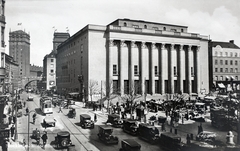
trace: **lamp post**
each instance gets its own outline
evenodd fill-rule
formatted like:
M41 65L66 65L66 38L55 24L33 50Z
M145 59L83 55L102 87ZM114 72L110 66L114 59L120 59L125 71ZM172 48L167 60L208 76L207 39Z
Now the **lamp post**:
M36 111L32 110L28 113L28 149L27 150L29 151L29 139L30 135L29 137L30 124L30 114L31 112L35 112Z

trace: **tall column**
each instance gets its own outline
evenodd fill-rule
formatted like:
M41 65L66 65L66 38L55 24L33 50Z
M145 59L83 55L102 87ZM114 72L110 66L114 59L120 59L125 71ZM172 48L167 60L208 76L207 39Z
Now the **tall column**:
M169 56L170 54L169 59L170 59L169 62L169 72L170 76L168 77L170 77L169 81L170 83L170 93L173 94L174 92L174 75L173 68L174 70L173 65L173 58L174 44L171 44L170 48L169 52L170 50Z
M196 59L195 69L196 73L195 72L196 84L196 88L197 88L196 92L199 93L200 91L200 72L199 68L200 70L199 65L199 54L200 46L197 46L195 53L196 53L195 58L196 56L195 60Z
M141 87L142 95L146 94L145 93L145 79L143 69L143 49L146 48L145 42L141 42L139 46L140 55L138 56L140 56L139 60L140 64L139 62L140 66L140 75Z
M165 45L166 44L162 43L160 53L161 57L160 62L160 66L161 70L159 71L161 83L161 94L164 94L165 92L165 88L164 77L165 79L164 74L164 68L165 70L164 66L164 62L163 58L166 58L166 55L165 57L163 52L166 51Z
M188 93L191 94L192 92L191 76L191 50L192 46L190 45L189 44L188 51L188 77L187 82L188 80L187 84L188 82Z
M150 86L150 91L153 95L155 92L155 80L154 76L155 77L154 73L153 58L154 60L153 55L153 49L156 49L156 47L155 43L151 43L149 51L149 71L150 75L149 77L150 79L149 80L151 88Z
M133 91L137 88L134 87L134 78L133 63L133 58L132 53L133 55L133 49L137 47L135 43L135 41L131 41L129 47L129 52L128 50L129 56L128 54L129 59L129 63L128 74L130 92L135 92Z
M183 62L183 58L184 52L183 45L180 45L179 50L179 58L178 62L179 66L178 64L179 67L178 72L179 76L178 74L179 78L179 92L182 92L183 94L183 74L184 70L182 69L184 69Z
M124 93L124 83L123 74L123 70L122 65L123 67L122 54L122 48L127 46L125 42L126 41L122 41L122 39L119 43L118 52L118 58L119 72L118 76L119 82L119 91L122 96Z
M110 39L107 44L108 44L107 59L107 70L108 68L107 73L106 80L107 88L106 86L107 90L106 89L107 93L110 93L108 94L106 95L108 95L111 93L112 89L110 89L112 80L113 78L112 79L113 73L113 69L111 57L112 53L111 55L111 49L116 46L116 44L114 40Z

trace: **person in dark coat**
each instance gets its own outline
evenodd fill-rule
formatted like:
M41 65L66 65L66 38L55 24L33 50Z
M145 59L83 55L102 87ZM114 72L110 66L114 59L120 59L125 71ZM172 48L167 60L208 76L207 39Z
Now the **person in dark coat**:
M12 140L15 132L15 128L13 124L12 127L10 128L11 136Z
M43 144L43 149L45 149L45 147L48 137L46 132L44 132L44 133L41 138L42 138Z
M8 118L9 126L12 122L12 117L10 115Z

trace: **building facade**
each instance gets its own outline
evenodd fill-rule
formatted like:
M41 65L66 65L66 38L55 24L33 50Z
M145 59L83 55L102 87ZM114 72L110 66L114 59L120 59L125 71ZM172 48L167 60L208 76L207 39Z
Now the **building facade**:
M5 27L6 23L5 18L5 0L1 0L0 3L0 22L1 34L0 41L1 39L0 48L0 55L1 59L0 64L0 83L1 81L0 89L0 93L5 93L5 89L4 91L5 85L5 80L4 82L5 76L5 45L6 47L5 42Z
M88 95L89 88L91 81L95 81L95 84L100 87L100 83L104 82L108 86L112 85L112 91L116 91L121 94L129 93L134 84L139 86L138 93L142 94L145 92L149 94L155 94L176 93L180 92L189 93L198 93L203 89L208 92L209 90L208 67L208 41L208 37L193 33L188 33L186 26L174 25L126 19L118 19L106 26L88 25L72 36L58 47L57 54L57 89L59 93L66 93L84 89ZM78 81L78 75L83 78Z
M212 65L211 66L212 74L210 74L210 84L214 85L214 86L218 87L217 83L226 83L223 81L230 81L230 79L234 80L235 81L239 81L240 77L240 48L236 45L235 45L233 40L228 41L230 42L221 42L213 41L210 43L211 49L210 49L212 57L211 63Z
M13 58L19 65L19 72L20 78L24 79L25 78L30 76L30 35L25 32L21 30L17 30L9 33L9 55L13 57Z
M53 44L53 51L49 54L44 57L43 64L43 80L46 84L45 90L49 90L54 87L56 87L56 59L57 49L58 45L59 45L63 42L70 37L69 33L56 32L54 33Z
M33 79L37 78L36 79L36 80L32 81L29 86L31 86L31 89L34 90L40 89L38 87L40 80L37 80L39 77L42 77L43 69L43 67L39 66L31 65L30 68L30 77Z

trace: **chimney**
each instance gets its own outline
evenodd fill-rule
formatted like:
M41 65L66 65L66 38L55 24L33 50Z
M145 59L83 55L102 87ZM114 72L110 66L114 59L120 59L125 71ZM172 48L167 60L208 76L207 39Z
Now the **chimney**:
M229 42L233 44L234 44L234 40L230 40Z

